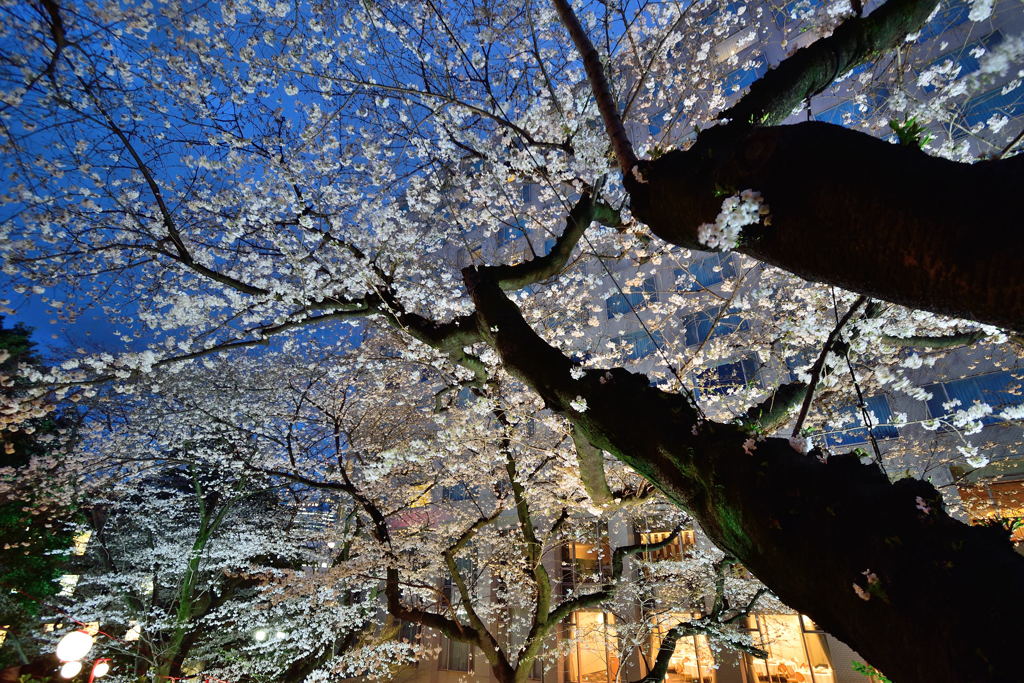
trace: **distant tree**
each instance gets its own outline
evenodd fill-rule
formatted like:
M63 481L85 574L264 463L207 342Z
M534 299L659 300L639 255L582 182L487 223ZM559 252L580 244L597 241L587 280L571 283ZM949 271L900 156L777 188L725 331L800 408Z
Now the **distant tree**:
M59 579L71 550L78 516L73 505L55 489L62 485L61 480L46 471L53 469L52 461L59 460L62 441L59 432L75 422L73 416L55 413L54 405L39 399L24 401L27 369L40 367L29 328L18 325L8 329L0 319L0 376L3 411L0 427L0 542L0 623L8 632L0 654L0 669L29 663L46 650L46 644L40 640L40 620L60 588Z

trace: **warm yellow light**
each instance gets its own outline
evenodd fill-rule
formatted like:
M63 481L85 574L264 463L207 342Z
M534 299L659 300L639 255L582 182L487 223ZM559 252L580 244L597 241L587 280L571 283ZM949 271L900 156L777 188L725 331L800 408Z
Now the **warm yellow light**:
M61 677L68 679L73 678L79 674L82 668L82 665L80 661L69 661L61 666L60 673Z
M140 638L141 632L141 625L137 622L132 622L130 629L125 633L124 640L129 642L136 641Z
M92 535L92 530L86 530L75 536L73 540L74 543L72 551L74 555L81 556L85 554L89 541Z
M56 654L59 660L63 662L71 662L80 660L86 656L92 647L94 640L92 636L85 632L80 630L76 630L65 634L58 643L56 649Z
M108 674L110 669L110 666L108 662L103 660L99 660L94 666L92 672L93 677L98 678L102 677Z

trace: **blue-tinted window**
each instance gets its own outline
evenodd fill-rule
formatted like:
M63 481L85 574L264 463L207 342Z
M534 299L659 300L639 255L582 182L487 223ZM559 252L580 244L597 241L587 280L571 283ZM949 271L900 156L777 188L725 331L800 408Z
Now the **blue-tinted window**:
M921 30L919 40L923 41L937 36L967 21L970 10L967 2L955 0L943 5L932 19Z
M503 225L499 230L496 236L496 241L499 246L506 244L520 238L523 234L520 221L516 221L514 224L508 225Z
M970 53L980 48L988 51L1000 44L1003 40L1003 34L996 31L981 39L960 47L937 58L930 63L928 68L950 61L955 62L959 67L958 79L976 71L980 68L979 58L975 57ZM921 87L924 92L930 92L936 89L934 85L928 84Z
M854 123L864 120L878 111L885 103L888 96L888 90L884 88L877 88L872 92L867 94L865 99L861 104L854 100L846 100L837 105L813 115L814 120L841 126L849 126Z
M844 407L840 412L844 419L842 428L836 431L825 431L826 445L833 447L840 447L858 443L865 443L868 439L868 432L864 425L863 416L861 410L855 406ZM873 417L872 433L876 439L885 439L898 437L898 430L890 424L892 420L892 412L884 395L877 395L865 399L866 408Z
M648 302L658 302L658 294L655 276L651 276L645 279L639 289L633 288L624 288L624 294L616 294L606 299L607 318L611 319L615 317L643 307Z
M721 395L737 389L743 388L757 380L757 365L753 357L745 357L737 361L721 364L697 373L697 378L701 393L705 395Z
M650 335L643 329L628 333L613 339L614 343L627 344L626 355L628 359L635 360L639 360L648 356L655 352L656 348L664 348L665 342L663 335L658 331L652 331Z
M1024 371L1003 371L947 382L932 384L923 388L933 395L927 402L929 413L934 418L945 417L959 410L969 409L976 402L989 404L993 409L993 414L982 418L983 424L991 424L1001 420L997 416L1000 411L1008 407L1024 403ZM947 411L942 405L953 400L959 400L960 404Z
M707 310L685 316L683 322L685 333L685 345L691 346L713 338L734 332L738 330L743 331L749 329L749 324L737 312L722 317L712 330L712 325L717 312L714 308Z
M809 374L811 367L817 358L817 354L809 349L804 349L795 355L785 359L789 373L790 381L795 382L800 381L798 376L801 371Z
M1018 87L1004 94L1001 88L997 88L987 93L978 96L968 101L965 107L962 118L964 127L968 129L979 123L985 122L996 113L1012 119L1024 113L1024 89ZM961 137L967 134L967 130L957 128L953 137Z
M725 254L717 253L690 264L687 269L675 269L673 273L678 291L697 291L736 276L736 271L731 258Z
M462 501L469 500L472 496L472 491L470 487L465 484L461 483L451 486L444 486L442 489L442 500L449 501Z
M777 25L781 27L790 22L798 22L806 20L813 16L815 9L821 5L821 0L791 0L773 11L773 16Z

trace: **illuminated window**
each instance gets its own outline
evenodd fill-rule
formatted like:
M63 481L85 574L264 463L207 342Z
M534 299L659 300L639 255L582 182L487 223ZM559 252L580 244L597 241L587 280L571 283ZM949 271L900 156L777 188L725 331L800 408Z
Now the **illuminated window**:
M617 680L619 664L617 635L613 615L603 612L579 611L572 614L569 629L569 640L574 644L566 659L566 680L570 683L611 683Z
M808 617L797 615L757 615L748 617L748 626L752 632L754 644L769 653L767 659L756 659L746 654L744 660L749 682L768 683L833 683L835 678L824 634Z
M73 544L72 553L77 556L81 556L85 554L89 541L92 535L92 530L86 530L76 535L73 540Z
M706 637L702 635L682 636L676 643L674 653L670 660L668 671L664 680L668 683L716 683L714 658ZM651 665L656 661L662 642L666 634L678 624L700 616L683 614L667 614L660 617L658 623L653 625L651 637L650 661Z
M59 578L60 591L58 593L59 596L68 597L72 596L79 579L79 575L65 574Z
M671 560L675 561L682 560L696 544L695 533L691 530L682 530L671 543L659 549L643 553L643 559L647 561L654 561ZM670 537L671 531L658 531L656 532L640 532L640 543L647 544L656 544Z
M569 584L576 584L591 581L596 581L610 576L611 570L611 550L607 540L603 538L600 543L591 543L571 542L563 546L563 581Z
M431 494L432 482L426 482L421 484L416 484L411 487L413 494L416 496L410 506L414 508L423 507L427 506L431 504Z
M1018 542L1024 541L1024 481L982 482L972 486L959 488L959 493L973 524L1000 522L1012 532L1011 540Z

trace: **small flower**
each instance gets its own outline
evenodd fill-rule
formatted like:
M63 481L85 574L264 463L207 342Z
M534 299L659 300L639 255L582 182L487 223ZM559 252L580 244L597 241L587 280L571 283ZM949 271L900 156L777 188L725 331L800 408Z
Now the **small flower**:
M931 512L931 508L921 496L916 496L916 507L924 514L928 514Z
M790 446L797 452L805 455L810 449L810 442L808 438L792 436L788 438Z
M581 396L577 396L574 400L570 401L570 407L575 411L581 413L585 412L588 408L588 404L585 398Z
M749 437L743 444L743 448L744 452L748 455L753 455L756 448L756 441L754 437Z
M576 380L580 380L585 376L585 372L582 368L577 366L578 367L573 367L570 371L570 375L572 379Z
M879 580L877 575L869 569L867 569L861 573L865 576L868 582L869 586L873 585L878 584Z
M852 586L855 593L858 597L865 601L870 600L870 594L862 588L856 583L853 583Z

